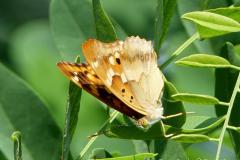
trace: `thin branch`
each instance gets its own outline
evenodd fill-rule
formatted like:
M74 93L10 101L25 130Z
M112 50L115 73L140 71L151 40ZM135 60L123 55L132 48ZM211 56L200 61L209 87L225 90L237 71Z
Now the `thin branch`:
M220 158L221 150L224 138L224 133L225 135L226 130L228 127L228 125L231 113L233 107L234 101L239 89L240 83L240 73L239 73L236 84L235 85L230 101L228 110L226 116L225 122L224 123L223 128L220 135L217 151L216 156L216 160L219 160Z
M223 106L227 106L227 108L230 104L231 103L221 102L221 100L218 104Z

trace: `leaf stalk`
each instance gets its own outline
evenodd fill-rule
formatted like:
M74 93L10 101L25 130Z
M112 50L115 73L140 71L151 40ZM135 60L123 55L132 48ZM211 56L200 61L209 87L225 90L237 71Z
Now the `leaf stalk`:
M216 160L219 160L220 158L221 150L224 138L224 134L225 134L227 128L229 128L229 125L228 125L231 113L233 107L234 101L239 89L240 83L240 73L239 73L234 89L231 97L228 109L226 116L226 117L222 130L220 135L219 140L216 156Z

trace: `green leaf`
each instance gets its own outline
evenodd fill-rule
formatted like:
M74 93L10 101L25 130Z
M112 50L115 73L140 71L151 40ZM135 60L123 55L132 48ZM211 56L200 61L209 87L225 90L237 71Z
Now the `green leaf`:
M95 37L94 20L91 3L87 0L52 0L50 7L50 22L53 35L54 39L59 50L62 55L65 59L74 60L77 55L81 55L82 51L81 50L81 45L84 41L90 37ZM83 56L80 57L83 59Z
M13 136L11 136L14 143L14 160L22 160L22 146L21 142L22 140L21 133L19 131L15 131L12 135Z
M163 97L165 97L162 99L164 110L164 114L165 116L172 115L180 113L184 113L180 116L178 116L164 120L163 119L164 124L170 125L177 128L181 128L181 126L185 123L186 119L186 113L182 102L180 101L175 101L172 97L172 95L177 94L178 92L174 85L170 82L165 80L164 85L164 93Z
M181 134L179 135L178 135L171 137L171 140L173 140L177 142L186 143L193 143L206 142L211 140L211 138L205 135L199 134Z
M23 137L22 142L24 160L33 160L51 159L55 160L59 159L61 152L61 142L62 136L61 132L59 128L51 116L46 106L34 91L22 80L15 75L1 64L0 65L0 104L0 115L1 119L0 124L0 137L1 141L0 145L0 149L5 156L9 159L13 159L13 155L10 148L12 148L12 143L10 140L9 136L16 130L20 131Z
M240 22L240 18L239 15L240 11L240 7L223 7L225 8L220 8L210 9L206 11L217 14L228 17L238 22Z
M189 66L195 67L199 67L216 68L233 68L239 70L239 67L232 65L231 65L229 61L219 56L204 54L194 54L189 56L188 56L181 59L175 62L177 64Z
M116 40L117 38L116 33L112 24L112 23L105 12L103 8L100 0L92 0L94 16L95 20L95 24L96 28L97 38L102 41L107 42L111 42Z
M78 113L79 113L81 97L82 89L75 84L74 82L70 81L69 88L68 103L67 101L66 113L65 126L63 139L62 148L62 160L68 160L70 150L70 146L72 139L73 135L74 135L78 120ZM80 61L80 59L78 57L76 61L78 64Z
M161 47L163 41L166 36L167 32L169 27L170 21L172 17L176 7L176 0L158 0L158 4L156 12L155 21L155 27L154 42L155 50L157 53L158 54Z
M196 94L184 93L178 93L173 95L172 94L172 98L173 98L178 101L188 102L192 103L207 104L219 104L219 100L216 98L211 96L205 95Z
M224 16L214 13L203 11L194 11L196 12L192 12L184 14L182 17L183 18L190 20L200 25L208 28L211 29L219 31L230 32L236 32L240 31L240 24L236 21L232 19L225 16Z
M101 159L108 158L112 158L112 156L108 151L103 148L97 148L93 150L89 158L90 159Z
M136 126L121 126L123 125L117 126L112 126L107 130L103 132L105 135L111 138L129 139L144 140L153 140L151 139L163 141L167 139L165 135L175 134L173 135L184 134L193 134L200 133L202 134L213 130L219 128L217 127L221 126L225 119L225 117L217 118L213 118L202 116L193 116L188 119L187 123L182 127L184 128L176 128L168 125L164 125L164 131L161 125L162 123L159 122L153 125L153 126L146 130L144 130ZM164 145L166 144L161 144Z
M188 116L187 120L183 127L182 128L181 133L190 134L197 133L201 134L212 131L220 127L223 123L225 119L225 117L224 116L220 118L212 118L204 116Z
M100 160L144 160L148 158L153 158L158 154L150 153L142 153L138 154L129 156L118 157L112 158L104 158ZM98 160L97 158L96 160Z
M217 36L233 32L239 32L240 30L240 25L238 22L233 19L229 18L226 16L221 15L209 12L203 11L194 11L196 12L192 12L184 14L182 17L183 18L190 20L196 23L197 25L197 29L201 38L208 38Z
M149 128L150 129L145 130L136 126L109 126L111 127L107 130L103 132L106 136L113 138L127 139L144 140L161 139L165 139L164 134L164 132L163 127L161 122L158 122Z
M229 101L233 91L234 86L236 82L238 73L237 71L233 71L227 68L219 68L215 70L215 95L219 100L224 101ZM227 59L233 64L238 64L240 61L235 61L238 60L232 57L235 57L234 48L233 50L234 46L230 43L226 43L222 48L220 54L220 56ZM231 113L230 124L230 125L235 126L239 126L240 122L239 116L240 114L240 109L238 105L240 102L240 97L238 94L235 99L235 102ZM233 131L229 130L230 137L233 144L236 156L236 157L240 158L240 133ZM221 116L226 114L227 113L227 109L222 107L220 107L217 105L215 105L215 109L217 116Z

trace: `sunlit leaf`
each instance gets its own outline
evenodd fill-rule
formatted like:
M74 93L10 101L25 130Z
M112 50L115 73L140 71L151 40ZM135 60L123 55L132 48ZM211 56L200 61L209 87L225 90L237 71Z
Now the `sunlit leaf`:
M176 64L190 66L195 67L199 67L216 68L230 68L239 69L238 67L231 65L229 61L221 57L213 55L203 54L194 54L189 56L188 56L181 59L175 62Z
M201 38L208 38L225 34L233 32L239 32L240 30L240 25L238 22L231 18L218 14L205 11L194 11L196 12L192 12L184 14L182 17L183 18L190 20L196 23L197 25L197 29Z
M219 104L219 100L216 98L211 96L205 95L196 94L184 93L179 93L172 95L173 98L178 101L188 102L192 103L207 104Z

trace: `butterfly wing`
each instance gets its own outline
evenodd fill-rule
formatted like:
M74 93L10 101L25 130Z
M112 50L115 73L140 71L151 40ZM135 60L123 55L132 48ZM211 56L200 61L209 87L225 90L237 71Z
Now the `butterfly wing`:
M156 54L152 46L151 42L144 39L140 39L139 37L128 37L124 42L120 41L116 41L112 43L105 43L95 40L89 40L83 44L83 52L87 60L91 65L94 70L99 77L107 87L114 95L120 99L128 106L134 110L146 116L148 122L153 122L160 119L163 113L163 109L159 98L161 98L164 83L162 74L158 68L157 63ZM125 91L124 95L121 91Z
M150 123L161 119L163 112L163 108L160 99L162 95L163 87L164 85L163 76L159 69L157 65L157 57L152 46L151 42L144 39L140 39L139 37L130 37L125 40L123 46L122 53L123 61L122 59L123 65L123 72L125 73L126 77L129 81L130 87L134 96L141 105L148 113L146 117Z
M98 77L94 71L89 64L82 63L80 64L76 63L60 62L57 65L64 74L65 75L76 84L94 96L108 105L119 111L124 114L137 120L145 116L141 114L130 108L124 103L120 100L109 90L107 88L104 84Z
M84 43L82 47L84 55L87 61L91 66L97 75L102 81L109 90L119 99L123 102L130 108L142 114L143 115L147 115L148 113L146 111L138 102L134 97L128 80L124 72L123 71L123 67L121 63L122 57L122 52L123 42L121 41L116 41L112 43L104 43L97 40L91 39Z

